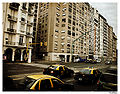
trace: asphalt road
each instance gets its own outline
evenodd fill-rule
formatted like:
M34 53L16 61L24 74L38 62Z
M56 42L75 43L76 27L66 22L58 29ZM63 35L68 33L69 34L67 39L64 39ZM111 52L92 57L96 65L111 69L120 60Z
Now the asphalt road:
M15 83L19 83L19 81L25 77L25 76L35 74L42 74L43 68L47 67L51 64L49 63L50 64L46 63L48 64L33 63L30 64L26 63L4 63L3 66L3 76L8 76L12 78L13 78L13 79ZM74 79L74 77L70 77L72 78L67 78L61 79L65 82L74 84L75 90L76 91L96 91L96 84L97 82L93 84L89 83L85 84L80 82L81 83L76 82ZM80 68L89 67L95 67L101 69L99 70L103 70L108 67L109 67L109 65L105 65L107 66L100 64L92 64L76 63L69 63L71 64L65 63L65 65L71 68L76 71L80 69Z

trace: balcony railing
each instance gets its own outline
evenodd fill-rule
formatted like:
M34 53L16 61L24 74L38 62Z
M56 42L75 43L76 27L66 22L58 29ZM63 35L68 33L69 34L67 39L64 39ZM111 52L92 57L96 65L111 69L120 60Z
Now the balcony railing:
M13 16L12 17L9 13L8 15L8 20L11 21L17 22L17 18Z
M26 36L31 37L33 37L33 34L29 32L26 32Z
M16 44L16 42L8 41L6 41L6 45L8 45L15 46Z
M18 3L10 3L9 7L10 9L18 11L19 7L20 4Z
M7 28L7 31L10 33L16 33L16 29Z

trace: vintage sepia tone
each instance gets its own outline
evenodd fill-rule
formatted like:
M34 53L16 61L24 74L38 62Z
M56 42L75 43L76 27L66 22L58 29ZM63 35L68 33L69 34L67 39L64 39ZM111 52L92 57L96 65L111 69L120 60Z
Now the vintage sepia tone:
M69 72L74 74L75 72L80 70L80 68L90 67L94 68L89 71L96 71L96 73L101 73L99 70L93 69L101 66L101 70L103 65L104 68L112 67L117 65L117 37L114 32L112 25L111 27L106 18L101 14L100 14L98 10L93 7L87 2L61 2L57 3L47 2L14 2L12 3L2 3L3 11L2 25L3 27L3 44L2 48L3 62L4 63L3 70L3 75L16 79L17 74L13 75L6 70L12 70L5 64L11 64L15 65L17 63L16 67L21 64L23 66L29 66L31 70L33 66L34 67L41 68L46 68L46 66L53 64L66 64L74 70L74 72L70 71ZM20 78L26 76L36 79L42 76L28 76L34 74L29 69L29 72L22 75ZM59 71L59 67L63 67L63 71L70 69L62 66L57 66ZM31 86L31 90L35 90L35 86ZM73 86L67 84L69 89ZM84 67L82 65L90 63ZM37 69L35 73L39 74ZM58 80L59 79L49 76L50 77ZM43 73L47 74L48 71ZM109 67L109 63L113 63L110 65ZM117 89L115 87L115 92ZM81 90L77 88L77 90ZM60 89L64 90L63 88ZM46 71L46 69L43 70ZM53 90L56 88L52 89Z

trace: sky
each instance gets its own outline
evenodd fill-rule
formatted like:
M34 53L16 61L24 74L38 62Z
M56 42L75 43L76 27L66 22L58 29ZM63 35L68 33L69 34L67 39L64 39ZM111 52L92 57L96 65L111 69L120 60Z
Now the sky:
M97 3L99 2L95 3L90 2L90 5L92 5L92 7L96 8L99 12L99 13L103 15L104 19L105 17L109 25L113 27L113 33L114 31L117 36L117 3L111 3L107 2L109 3L103 3L101 2Z

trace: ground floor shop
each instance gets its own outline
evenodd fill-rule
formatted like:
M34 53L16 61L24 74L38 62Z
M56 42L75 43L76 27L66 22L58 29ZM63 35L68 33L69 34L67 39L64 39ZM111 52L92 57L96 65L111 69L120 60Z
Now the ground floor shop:
M27 52L26 49L27 48L19 48L7 47L3 47L3 61L8 62L18 62L22 61L31 63L31 50L30 48Z

